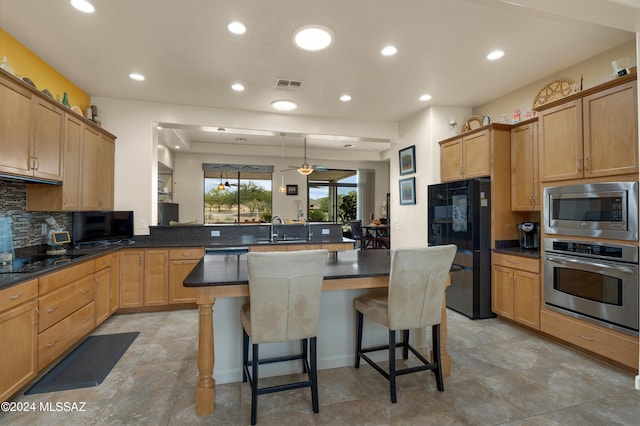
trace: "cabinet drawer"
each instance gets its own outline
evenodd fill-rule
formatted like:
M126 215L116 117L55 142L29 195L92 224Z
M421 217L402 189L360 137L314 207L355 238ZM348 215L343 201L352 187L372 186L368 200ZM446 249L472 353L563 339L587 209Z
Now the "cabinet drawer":
M44 332L38 335L38 371L43 370L53 361L66 350L76 343L81 338L90 332L94 327L94 303L91 302L48 329Z
M633 337L594 325L554 312L542 309L540 313L541 325L540 330L570 343L635 369L638 365L639 342L637 337Z
M118 254L114 253L112 254L103 256L96 259L95 260L95 271L98 271L106 268L110 266L112 261L117 255Z
M38 296L38 280L35 279L30 281L10 287L0 291L0 311L8 309L23 303Z
M52 273L43 277L39 278L39 294L42 295L50 291L61 287L80 278L94 273L95 267L95 261L90 261L65 268L61 271Z
M93 275L90 275L44 296L39 299L39 309L40 313L39 320L39 332L42 332L60 320L93 300L95 292L95 281Z
M192 259L197 260L201 259L204 255L204 248L197 248L192 248L169 249L169 259L173 260Z
M492 263L495 265L500 265L516 269L528 271L534 273L540 273L540 260L521 256L493 252L492 257Z

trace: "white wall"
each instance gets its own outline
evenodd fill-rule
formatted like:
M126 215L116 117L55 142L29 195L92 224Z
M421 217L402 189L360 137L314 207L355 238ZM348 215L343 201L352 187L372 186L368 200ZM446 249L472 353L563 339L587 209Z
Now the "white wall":
M159 122L231 127L268 130L276 132L344 135L395 140L398 136L397 123L390 122L359 120L349 120L337 118L322 118L294 115L276 114L168 104L128 101L117 99L96 97L91 102L99 107L102 125L116 136L114 205L116 209L134 210L136 220L135 235L149 234L148 225L156 224L157 208L157 166L158 162L157 133L154 123ZM389 176L381 168L376 177L376 185L381 184L381 188L376 188L376 205L382 205L388 189ZM356 158L367 158L371 161L387 161L384 156L363 153ZM181 211L181 217L188 218L194 215L193 206ZM295 183L305 179L290 172L286 179ZM336 164L359 165L359 160L344 162L335 159ZM300 185L301 199L305 200L306 188ZM289 216L291 205L284 203L285 214ZM243 156L241 162L251 163L251 156ZM237 152L224 152L234 158L239 157ZM335 153L334 158L343 158L344 154ZM194 189L194 193L202 194L200 187ZM179 202L183 195L178 195L175 201ZM280 159L279 149L274 158ZM179 180L177 176L175 185L180 185ZM328 167L333 165L323 160ZM275 175L277 183L281 178Z
M427 245L427 213L428 209L427 190L428 185L440 182L440 151L438 142L452 136L452 131L448 121L453 117L459 124L471 114L471 108L443 107L434 106L423 110L402 121L399 126L400 138L392 143L390 167L391 183L391 206L392 248ZM399 205L399 178L416 177L416 205ZM399 151L415 144L416 160L416 173L408 175L399 175ZM460 125L455 130L458 134Z

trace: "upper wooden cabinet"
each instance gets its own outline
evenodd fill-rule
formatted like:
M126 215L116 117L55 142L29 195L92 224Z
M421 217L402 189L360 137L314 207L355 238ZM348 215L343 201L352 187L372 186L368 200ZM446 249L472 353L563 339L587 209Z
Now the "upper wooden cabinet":
M634 74L607 83L558 101L539 107L539 158L540 180L544 182L638 173L637 86Z
M488 128L484 130L476 133L464 135L458 138L441 142L441 178L443 182L461 180L476 177L489 176L491 172L491 155L490 132Z
M537 119L525 122L511 129L511 207L513 211L539 211L540 207L538 163L537 130Z
M113 189L114 173L115 138L111 135L103 132L68 111L65 116L65 124L63 156L65 165L62 186L56 186L41 184L27 184L27 211L66 211L89 210L112 210L114 193Z
M62 151L64 132L64 110L53 102L34 94L24 85L15 80L10 76L0 73L0 104L2 112L0 119L0 150L3 154L0 158L0 172L16 175L53 181L61 181L63 168L62 157Z

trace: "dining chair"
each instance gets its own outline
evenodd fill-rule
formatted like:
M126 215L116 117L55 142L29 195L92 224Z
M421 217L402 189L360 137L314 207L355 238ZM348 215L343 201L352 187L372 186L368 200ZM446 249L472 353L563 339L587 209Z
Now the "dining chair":
M324 271L328 256L328 251L323 249L291 252L251 252L247 254L249 285L249 303L241 307L241 319L243 327L243 382L249 381L251 388L251 424L255 426L257 419L257 399L258 395L307 387L311 388L312 407L315 414L319 412L317 373L317 335L320 300ZM308 380L260 388L258 368L260 364L289 361L302 360L302 372L307 374ZM259 359L259 344L291 341L300 340L302 353ZM249 343L251 339L252 357L249 360Z
M361 220L354 220L349 222L352 235L352 238L358 242L358 247L361 249L365 249L371 247L373 248L374 244L374 237L370 235L363 233L362 223Z
M387 294L360 296L353 301L356 311L356 345L355 368L359 368L362 358L389 381L391 402L396 404L396 376L428 370L435 374L437 389L442 392L444 387L440 357L440 328L442 305L445 292L446 280L456 252L456 245L405 248L399 248L392 251L388 290ZM363 324L365 315L374 321L388 328L388 344L362 348ZM432 344L433 362L429 361L409 343L409 329L432 326ZM421 365L399 369L396 365L396 348L402 348L402 357L406 360L410 351L421 361ZM369 357L366 353L388 350L388 371L386 371ZM402 331L402 339L400 343L396 343L396 331Z

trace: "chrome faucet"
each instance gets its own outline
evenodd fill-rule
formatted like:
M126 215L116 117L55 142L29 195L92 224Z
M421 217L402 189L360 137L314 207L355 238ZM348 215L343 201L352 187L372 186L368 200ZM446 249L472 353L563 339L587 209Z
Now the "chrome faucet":
M273 217L272 215L272 222L270 223L274 224L276 219L278 219L280 222L280 224L284 224L285 223L282 217L278 215L274 215Z

